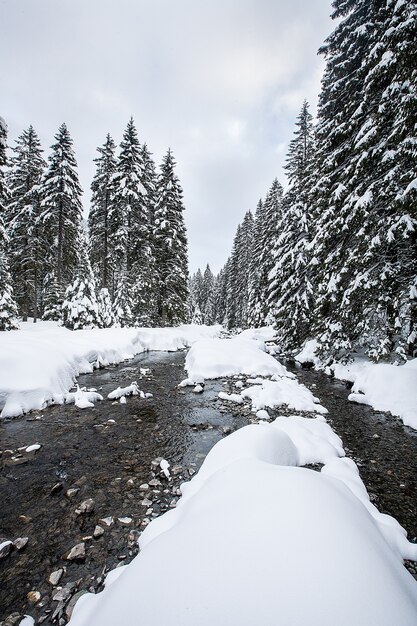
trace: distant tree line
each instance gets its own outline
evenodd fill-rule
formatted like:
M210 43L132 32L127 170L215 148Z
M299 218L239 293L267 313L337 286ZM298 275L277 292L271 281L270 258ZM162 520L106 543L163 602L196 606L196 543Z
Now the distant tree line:
M17 140L9 164L6 158L6 123L0 121L0 330L15 329L17 316L61 321L69 328L83 328L136 325L174 325L185 321L187 313L186 303L188 292L187 239L183 215L182 189L175 171L175 162L170 149L165 156L158 173L146 144L140 144L134 122L131 118L124 133L118 155L113 139L108 135L95 160L96 172L92 185L92 200L87 225L83 224L81 194L72 140L65 123L60 126L46 164L39 138L31 125Z

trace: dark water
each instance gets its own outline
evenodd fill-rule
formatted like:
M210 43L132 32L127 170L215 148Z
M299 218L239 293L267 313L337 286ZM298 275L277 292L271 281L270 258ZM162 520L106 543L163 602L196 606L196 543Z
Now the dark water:
M76 583L75 589L99 590L102 573L130 560L138 552L128 540L131 530L142 531L145 523L175 504L178 486L197 470L208 451L224 434L247 423L246 418L226 412L220 413L213 401L221 387L221 382L208 383L202 395L193 394L190 389L180 389L176 386L184 377L184 352L166 353L152 352L115 367L107 368L79 378L79 386L95 387L104 397L118 386L125 386L136 380L141 390L154 394L152 399L129 397L125 405L105 399L92 409L80 410L73 405L55 406L13 420L0 422L0 536L13 540L19 537L29 536L28 546L21 552L14 550L10 556L0 561L0 621L15 611L46 619L43 624L52 624L52 612L59 604L51 599L54 591L47 579L51 572L65 566L66 570L59 584ZM90 538L97 523L105 528L105 534L98 539L86 539L86 557L84 562L70 562L62 559L63 555L86 536ZM157 457L164 457L177 471L169 483L151 463ZM39 451L19 456L6 451L39 442L43 446ZM96 503L91 515L76 515L75 508L89 497ZM156 477L163 484L155 490L142 491L139 486ZM35 608L25 598L30 590L40 591L42 598ZM98 520L112 515L115 521L109 529ZM70 500L64 493L70 488L80 488ZM116 520L127 516L133 521L126 526ZM150 373L141 378L139 368L150 368ZM140 504L145 497L152 500L152 506Z

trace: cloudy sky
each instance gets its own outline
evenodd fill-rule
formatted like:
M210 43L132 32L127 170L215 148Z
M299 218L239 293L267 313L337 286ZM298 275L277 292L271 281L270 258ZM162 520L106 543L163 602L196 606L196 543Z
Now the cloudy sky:
M169 145L178 161L177 171L184 189L191 271L208 263L218 272L229 254L236 227L248 209L254 210L259 197L264 196L275 175L285 184L282 168L287 145L304 98L308 99L314 114L323 66L316 50L333 28L330 18L330 0L0 0L0 113L9 125L9 145L31 123L36 129L47 152L59 124L65 120L73 137L87 212L96 146L102 144L108 131L118 144L128 119L133 114L141 141L146 141L158 163Z

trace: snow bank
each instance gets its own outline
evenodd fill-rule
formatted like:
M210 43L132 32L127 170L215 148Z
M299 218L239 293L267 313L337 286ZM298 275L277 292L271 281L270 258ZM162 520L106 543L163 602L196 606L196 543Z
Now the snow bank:
M337 363L332 365L328 373L332 372L337 379L353 382L352 393L348 396L351 401L372 406L376 410L390 412L394 415L400 417L407 426L417 429L417 359L410 360L404 365L377 364L362 359L358 359L348 365ZM306 342L300 353L295 356L295 360L303 364L311 363L318 369L322 369L323 366L316 354L318 346L318 341L314 339Z
M269 354L265 353L265 345L261 340L243 339L239 336L229 339L204 339L195 343L187 354L185 366L190 380L200 381L206 379L212 379L240 374L251 376L260 375L264 376L276 374L282 376L293 376Z
M377 364L361 361L346 366L339 364L331 367L336 378L353 382L352 392L349 396L349 400L372 406L375 410L386 411L400 417L407 426L417 429L417 358L403 365Z
M177 507L150 523L140 538L141 553L98 595L85 594L77 604L70 622L70 626L111 626L115 624L189 626L274 626L281 624L296 626L348 626L391 625L412 626L417 622L417 583L402 565L404 554L417 558L415 547L405 539L404 532L392 518L380 515L370 503L353 461L331 458L320 473L295 466L309 447L315 447L318 439L340 446L321 417L316 420L296 419L289 435L282 426L294 418L279 419L272 425L264 423L243 428L214 446L197 475L181 488L184 494ZM324 449L317 457L329 454ZM165 602L160 602L162 587Z
M282 377L276 380L264 380L260 385L258 384L243 390L240 395L244 398L249 398L252 403L252 410L256 411L267 408L272 408L283 405L287 405L291 409L299 411L307 411L318 412L323 414L328 412L326 408L319 404L319 400L303 385L296 380Z
M305 343L302 349L295 357L296 361L302 364L310 364L319 365L319 359L316 355L317 350L319 345L317 339L313 339L305 342Z
M94 365L107 365L111 363L118 363L146 350L175 350L187 347L203 337L214 337L220 333L221 326L208 326L187 325L171 328L117 328L71 331L50 322L40 322L36 324L22 324L22 331L0 333L0 407L4 407L0 416L5 417L17 416L33 409L41 409L52 403L61 403L79 374L93 371Z

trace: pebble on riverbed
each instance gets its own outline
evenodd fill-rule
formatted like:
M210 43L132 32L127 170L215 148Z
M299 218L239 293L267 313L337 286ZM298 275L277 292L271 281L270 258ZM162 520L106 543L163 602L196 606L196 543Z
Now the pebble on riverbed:
M29 540L28 537L20 537L16 539L13 542L14 547L19 551L23 550L26 546L27 545Z
M86 555L85 548L85 544L86 543L82 542L78 544L77 544L66 553L64 554L62 558L66 560L75 561L82 561L84 560Z
M54 571L50 574L48 578L48 582L53 586L56 586L59 582L64 572L64 571L63 567L59 569Z
M85 514L90 514L94 511L95 505L95 503L93 499L89 498L88 498L79 505L75 511L76 515Z
M93 532L93 536L94 538L98 538L102 536L104 533L105 532L103 527L99 525L96 525L94 530Z

